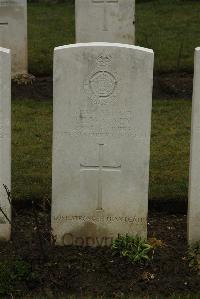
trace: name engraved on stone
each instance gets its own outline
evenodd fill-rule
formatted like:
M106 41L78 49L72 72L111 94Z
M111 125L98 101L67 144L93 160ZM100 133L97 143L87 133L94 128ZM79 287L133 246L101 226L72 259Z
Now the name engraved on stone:
M131 124L133 116L133 113L130 111L115 111L114 113L108 110L104 109L99 110L98 112L85 109L81 109L80 111L76 113L74 122L75 122L74 126L75 130L67 130L63 133L73 136L94 136L98 137L105 136L115 137L126 136L130 136L137 137L135 132Z
M103 4L104 15L103 24L103 31L108 31L108 12L107 14L108 5L106 4L117 4L118 2L118 0L92 0L92 3L97 4Z
M99 144L99 162L97 166L95 166L80 164L81 170L82 171L98 171L98 198L97 211L99 210L103 210L102 203L102 193L103 189L102 182L103 177L102 176L104 171L121 171L121 165L113 166L105 166L103 160L104 162L103 150L104 144Z

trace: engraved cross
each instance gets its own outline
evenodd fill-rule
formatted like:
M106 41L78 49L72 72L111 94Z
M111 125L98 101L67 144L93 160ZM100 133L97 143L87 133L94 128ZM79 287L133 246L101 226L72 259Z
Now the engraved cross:
M103 150L104 144L99 144L99 161L98 165L92 166L91 166L80 164L81 170L91 171L93 170L98 171L98 199L97 210L101 210L103 209L102 204L102 194L103 188L102 184L103 178L103 172L106 171L121 171L121 165L113 166L105 166L103 162L104 160Z
M104 20L103 31L108 31L108 26L107 11L107 4L117 3L120 1L118 0L92 0L93 3L100 4L104 4Z
M8 26L8 22L0 22L0 26Z

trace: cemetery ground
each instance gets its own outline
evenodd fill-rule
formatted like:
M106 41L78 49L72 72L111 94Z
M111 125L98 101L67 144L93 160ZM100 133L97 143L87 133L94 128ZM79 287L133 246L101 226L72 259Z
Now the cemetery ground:
M125 259L112 255L112 251L107 248L93 248L70 247L60 248L52 246L50 242L51 236L50 219L51 183L52 108L52 94L48 100L43 92L42 94L44 79L40 79L32 85L22 86L13 82L12 120L12 181L13 211L12 242L0 244L0 268L4 274L0 278L0 293L11 293L16 296L28 293L40 293L50 298L59 294L76 294L79 299L82 294L98 295L103 298L119 297L128 294L144 296L148 294L166 296L173 293L184 294L195 294L199 292L200 276L189 267L187 257L186 224L188 181L189 151L191 112L191 101L187 99L154 99L153 103L152 126L149 205L148 236L162 241L161 247L156 250L152 261L146 265L133 265ZM36 99L23 98L29 94Z
M50 211L51 193L52 98L52 53L54 46L74 42L74 8L72 4L49 5L29 4L29 71L37 77L32 84L20 85L13 81L12 92L12 185L13 207L12 242L0 243L0 297L39 298L68 298L82 298L130 298L151 296L160 298L172 296L172 298L200 298L200 275L189 267L187 256L186 223L189 161L193 56L194 48L200 44L200 27L198 26L200 13L200 3L193 1L160 0L147 2L139 1L136 7L136 32L137 44L154 49L156 56L152 125L148 233L148 238L155 238L161 246L156 248L152 260L144 265L132 265L126 258L114 257L110 248L67 247L59 248L51 245Z

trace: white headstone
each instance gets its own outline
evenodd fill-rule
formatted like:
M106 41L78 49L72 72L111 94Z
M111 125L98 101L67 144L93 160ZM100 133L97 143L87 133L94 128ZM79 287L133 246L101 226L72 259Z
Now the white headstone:
M53 232L59 245L87 245L96 246L110 245L111 241L119 234L138 234L146 238L147 230L149 163L153 72L153 50L128 45L104 43L91 43L65 46L56 48L54 59L54 119L53 142L53 188L52 221Z
M11 49L12 59L12 73L14 74L27 73L27 0L0 0L0 46Z
M2 210L0 213L0 240L9 240L11 228L9 220L11 219L11 207L8 200L6 191L3 185L5 185L10 192L11 184L11 63L10 50L6 49L0 48L0 166L0 206Z
M76 43L89 42L109 42L131 44L135 44L135 0L76 0Z
M195 53L194 77L193 96L192 119L192 135L191 140L190 163L190 170L189 191L189 199L188 222L188 238L189 244L200 240L200 48L196 48Z

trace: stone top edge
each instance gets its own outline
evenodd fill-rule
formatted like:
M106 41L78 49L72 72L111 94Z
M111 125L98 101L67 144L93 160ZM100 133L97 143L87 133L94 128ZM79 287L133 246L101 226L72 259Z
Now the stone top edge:
M62 50L66 49L75 48L94 47L96 46L99 47L114 47L130 49L137 50L145 52L152 53L153 55L154 51L151 49L150 49L138 46L127 44L116 43L100 42L93 42L89 43L81 43L65 45L54 48L54 51Z
M195 50L196 51L200 52L200 47L196 47Z
M9 54L10 53L10 49L0 47L0 52L6 53Z

